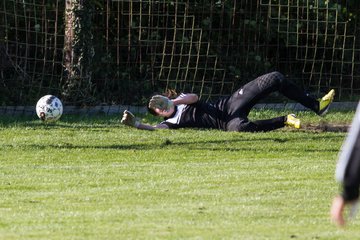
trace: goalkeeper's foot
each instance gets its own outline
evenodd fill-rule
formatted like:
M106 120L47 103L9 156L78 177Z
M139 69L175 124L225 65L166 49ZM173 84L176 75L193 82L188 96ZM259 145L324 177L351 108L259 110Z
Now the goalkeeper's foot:
M301 125L300 123L300 119L297 118L295 114L288 114L286 118L285 125L298 129L300 129Z
M336 90L332 89L324 96L320 99L319 100L319 108L318 115L323 116L327 113L328 110L330 105L333 101L335 95L335 91Z

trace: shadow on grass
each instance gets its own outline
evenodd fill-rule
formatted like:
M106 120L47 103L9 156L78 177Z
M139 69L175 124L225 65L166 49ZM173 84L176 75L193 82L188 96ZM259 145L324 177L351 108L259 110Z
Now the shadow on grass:
M45 123L33 116L0 116L0 127L21 127L21 126L29 128L39 129L59 129L63 128L72 129L77 128L88 129L92 129L96 128L101 129L108 128L109 126L113 128L120 128L124 127L120 122L120 116L116 115L68 115L63 117L59 121L52 123ZM317 124L309 123L302 125L302 129L299 131L314 132L347 132L349 128L349 124L338 124L323 122ZM148 119L147 123L152 124L156 124L160 120L152 116L144 115L140 115L137 117Z
M285 146L282 149L280 144L275 147L265 147L269 144L277 143L298 142L313 141L322 140L325 136L315 135L312 136L308 136L289 138L262 138L256 139L243 137L234 139L222 139L209 141L205 140L197 141L172 141L168 139L158 143L141 143L121 144L99 145L86 145L66 143L52 144L23 144L9 145L5 144L0 146L0 149L9 148L30 149L45 150L50 148L57 149L91 149L114 150L140 150L144 151L151 150L170 150L173 148L184 148L188 150L224 151L253 151L260 152L269 149L283 152L296 151L299 149L295 143L293 147ZM314 149L307 149L306 152L338 152L339 149L331 147L327 149L318 149L315 145ZM337 141L344 138L341 136L330 136L326 138L330 141L333 140ZM240 147L233 147L225 146L230 144L233 145L238 143Z
M47 129L72 128L76 128L80 127L84 129L90 129L95 127L98 128L108 128L109 126L114 127L121 126L120 122L120 118L117 116L105 116L101 115L97 116L79 116L70 116L62 117L59 121L46 123L34 117L28 116L21 116L17 117L13 116L0 116L0 127L21 127Z

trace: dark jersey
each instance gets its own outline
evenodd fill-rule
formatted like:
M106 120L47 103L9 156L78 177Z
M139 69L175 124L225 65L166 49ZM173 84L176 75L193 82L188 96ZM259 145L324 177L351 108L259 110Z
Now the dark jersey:
M168 118L165 118L163 122L160 123L160 125L165 125L169 128L204 128L221 129L225 130L226 124L226 119L225 108L228 98L223 98L218 100L215 104L210 103L201 101L192 104L186 105L184 104L176 106L173 115ZM178 98L183 98L186 94L181 94Z

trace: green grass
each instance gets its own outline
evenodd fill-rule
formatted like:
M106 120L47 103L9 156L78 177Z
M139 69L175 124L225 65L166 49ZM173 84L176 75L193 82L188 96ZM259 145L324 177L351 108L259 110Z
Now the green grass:
M84 117L64 116L59 122L48 126L33 118L0 117L0 239L301 239L356 239L360 235L359 218L351 222L345 230L339 229L329 222L329 210L332 199L338 190L334 175L338 152L346 134L342 132L322 132L285 129L267 133L237 133L212 130L141 131L120 125L117 117ZM320 122L341 123L350 123L354 112L332 113L323 119L307 112L300 112L303 122L315 124ZM250 115L254 118L275 116L282 113L270 111L256 111ZM144 118L148 122L154 122L153 118Z

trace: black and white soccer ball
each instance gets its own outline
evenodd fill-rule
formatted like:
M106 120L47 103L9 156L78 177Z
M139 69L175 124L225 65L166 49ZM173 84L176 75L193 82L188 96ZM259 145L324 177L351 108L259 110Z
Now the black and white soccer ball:
M61 116L63 112L63 105L59 98L53 95L45 95L39 99L36 105L36 111L37 115L42 121L47 122L53 122L58 120Z

